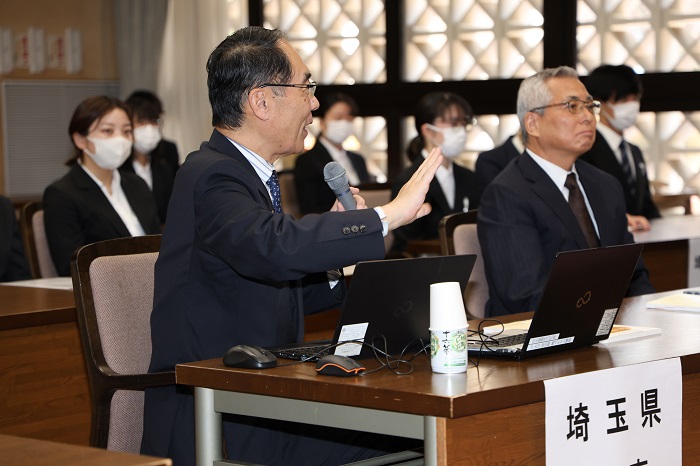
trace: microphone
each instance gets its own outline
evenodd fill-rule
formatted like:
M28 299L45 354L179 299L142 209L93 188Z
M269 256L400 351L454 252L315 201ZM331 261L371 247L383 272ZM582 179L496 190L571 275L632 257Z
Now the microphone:
M325 180L345 209L346 210L356 210L356 202L350 190L348 178L345 169L338 162L332 161L325 165L323 172Z

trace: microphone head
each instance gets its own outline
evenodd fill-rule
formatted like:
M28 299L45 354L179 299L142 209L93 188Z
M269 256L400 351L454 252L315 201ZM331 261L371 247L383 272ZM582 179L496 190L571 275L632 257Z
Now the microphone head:
M332 190L347 188L349 184L348 178L345 170L339 162L332 161L325 165L323 172L324 174L324 179Z

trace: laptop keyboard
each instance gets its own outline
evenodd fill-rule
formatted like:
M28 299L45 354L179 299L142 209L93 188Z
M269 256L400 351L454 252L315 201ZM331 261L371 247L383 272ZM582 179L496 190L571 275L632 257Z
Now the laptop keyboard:
M481 345L492 347L505 347L518 345L522 345L525 341L527 333L521 333L517 334L503 336L496 336L492 339L484 338L484 341L480 340L469 340L469 344L473 346L483 346Z
M316 345L312 345L300 347L277 349L269 349L276 357L286 359L299 360L303 360L311 362L317 362L321 357L331 353L331 350L328 344L318 344Z

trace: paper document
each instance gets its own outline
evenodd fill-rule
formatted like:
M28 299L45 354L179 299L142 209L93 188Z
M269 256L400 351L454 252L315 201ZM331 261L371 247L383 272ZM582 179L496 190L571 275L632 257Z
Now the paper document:
M700 312L700 295L687 294L683 293L681 294L675 294L646 303L646 309L655 309L668 310L683 311Z
M71 290L73 289L71 277L53 277L51 278L46 278L7 282L3 283L3 285L16 286L40 288L67 290Z
M614 325L608 338L599 342L601 344L607 345L608 344L626 340L661 334L661 329L659 328L634 326L622 325Z

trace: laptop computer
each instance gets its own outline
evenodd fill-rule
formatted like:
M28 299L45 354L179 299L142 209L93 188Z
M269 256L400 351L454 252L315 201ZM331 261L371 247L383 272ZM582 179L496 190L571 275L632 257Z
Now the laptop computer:
M520 359L587 346L608 338L625 295L643 248L643 244L628 244L617 246L562 252L557 254L549 275L548 281L529 325L524 321L505 325L503 333L495 334L501 330L501 326L489 327L482 337L470 336L468 344L469 355L493 356Z
M424 257L360 262L356 265L346 298L341 308L341 314L332 340L299 343L266 349L281 358L313 361L326 354L335 354L360 358L370 357L374 352L369 345L374 345L380 350L392 355L416 353L429 343L430 301L430 284L441 282L459 282L464 291L476 259L476 254Z

